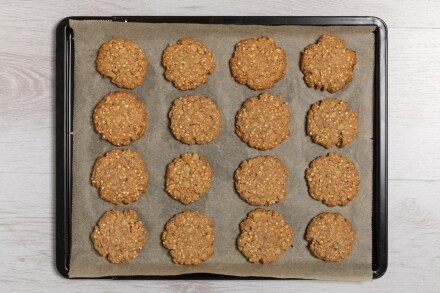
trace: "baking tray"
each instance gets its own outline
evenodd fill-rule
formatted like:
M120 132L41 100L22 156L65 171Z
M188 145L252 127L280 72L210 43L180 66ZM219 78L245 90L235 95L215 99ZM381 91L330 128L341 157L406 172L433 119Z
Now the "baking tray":
M69 19L82 20L97 20L121 22L166 23L228 24L247 25L274 25L327 26L376 26L375 35L374 115L373 144L373 213L372 222L373 238L372 273L373 279L380 278L386 272L388 259L387 186L387 86L387 27L383 20L376 17L315 17L303 16L299 17L291 16L199 16L195 17L177 16L120 16L98 17L78 17L65 17L58 25L56 31L56 266L61 275L68 278L71 247L71 238L72 152L73 87L74 42L73 31L69 26ZM240 277L212 274L199 273L174 276L113 276L104 278L119 279L269 279L252 277Z

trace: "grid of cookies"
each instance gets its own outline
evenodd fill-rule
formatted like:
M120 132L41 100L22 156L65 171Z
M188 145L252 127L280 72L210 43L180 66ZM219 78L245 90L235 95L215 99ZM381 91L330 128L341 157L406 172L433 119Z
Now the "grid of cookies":
M262 151L274 149L291 135L289 125L292 115L287 104L281 96L266 92L284 77L287 64L285 51L271 37L258 37L240 41L235 46L235 51L229 62L232 78L253 90L263 92L247 99L237 111L235 123L235 134L250 147ZM92 170L91 183L97 188L102 199L111 203L128 205L136 201L147 191L149 174L141 154L129 149L115 149L97 158ZM337 36L322 35L317 42L306 47L301 54L300 68L307 86L335 93L353 80L353 69L356 63L356 53L345 47L345 41ZM278 260L282 254L293 246L293 231L280 212L265 208L255 208L240 224L240 234L236 240L237 247L249 262L266 264ZM93 120L96 131L102 138L115 146L126 146L143 136L148 124L148 117L143 101L130 92L110 92L97 104L93 112ZM176 264L195 265L208 260L214 254L215 234L213 221L198 211L186 210L173 216L165 225L162 235L162 243ZM346 205L357 196L359 185L359 173L354 163L348 158L334 152L313 159L305 173L309 195L329 207ZM260 155L242 161L233 175L236 191L243 201L253 206L271 206L280 202L287 196L286 183L288 179L288 170L280 159L271 155ZM91 238L96 251L113 263L132 261L145 246L147 231L134 210L119 211L112 209L103 214L92 231ZM208 97L197 95L183 95L174 100L168 113L171 131L176 140L188 145L204 145L218 138L222 130L222 116L214 101ZM201 42L187 37L167 46L162 57L164 76L178 91L193 90L208 82L209 75L214 73L216 65L213 53ZM311 105L306 118L306 132L316 144L328 149L335 146L342 148L355 139L358 131L357 112L349 108L348 102L334 98L325 98ZM132 41L113 38L100 47L96 61L97 71L120 88L132 89L142 84L148 71L148 59L140 47ZM180 154L167 165L165 177L165 190L169 196L185 205L189 205L207 194L211 187L213 170L208 159L200 154L193 152ZM325 261L341 261L351 253L356 236L350 221L338 213L323 212L312 219L307 228L305 237L314 256Z

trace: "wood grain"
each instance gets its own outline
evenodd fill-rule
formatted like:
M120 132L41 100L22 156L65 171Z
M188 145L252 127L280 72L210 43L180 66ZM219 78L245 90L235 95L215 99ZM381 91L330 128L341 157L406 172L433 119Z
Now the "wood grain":
M188 0L144 1L131 1L101 0L92 2L84 0L74 1L34 1L26 0L14 2L0 0L0 121L0 265L0 284L9 291L20 292L38 291L71 292L96 291L145 291L176 292L273 291L277 292L300 291L314 292L324 288L329 292L353 291L360 292L416 292L440 292L440 213L440 156L437 148L440 143L440 56L440 17L440 2L427 0L419 1L318 1L206 1L196 2ZM54 164L55 131L54 108L54 34L56 25L61 18L72 15L148 15L374 15L383 18L389 26L389 247L390 266L385 276L373 282L359 283L308 281L147 281L65 280L56 272L54 251L55 235L54 231L55 199Z

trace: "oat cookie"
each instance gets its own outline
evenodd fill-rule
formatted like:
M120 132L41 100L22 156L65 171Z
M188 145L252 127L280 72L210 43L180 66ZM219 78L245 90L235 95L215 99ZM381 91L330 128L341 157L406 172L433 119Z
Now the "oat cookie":
M185 153L176 158L167 166L166 179L166 192L173 198L184 204L189 204L196 201L207 193L211 186L212 174L212 170L208 160L204 157L195 153Z
M250 88L254 90L262 90L272 88L274 84L284 77L287 62L285 51L281 48L277 46L274 39L267 37L260 37L243 40L236 44L234 54L232 59L230 59L230 67L233 76L238 83L247 85Z
M348 220L338 213L332 213L324 212L313 218L309 224L306 231L305 238L308 242L309 249L314 256L325 261L339 261L350 255L352 251L353 243L356 239L356 235L349 220Z
M259 262L263 264L273 262L279 259L282 253L286 251L293 246L293 233L289 224L285 220L282 214L276 211L262 209L258 208L248 213L247 218L240 223L241 234L237 237L237 244L238 248L242 253L250 262L255 263Z
M197 265L206 260L214 254L214 247L215 235L212 221L200 212L192 211L185 211L174 216L168 221L162 234L162 242L165 248L169 249L169 252L174 262L178 264L189 265Z
M207 97L199 96L184 96L174 100L173 105L168 115L170 119L170 128L176 139L188 145L201 144L205 144L214 140L219 136L222 126L222 119L221 114L216 105L212 100Z
M106 140L116 146L127 145L143 136L148 123L148 118L144 108L145 108L144 102L131 93L119 92L114 92L106 95L97 105L94 110L93 119L96 131L101 135L101 138Z
M143 83L147 72L148 66L147 58L139 46L131 41L119 39L112 39L104 43L100 47L96 61L97 70L104 76L110 78L112 83L119 87L130 89L137 87Z
M127 262L137 257L139 250L143 249L146 239L147 233L143 223L138 221L137 214L134 210L126 210L122 212L115 210L110 210L103 214L94 228L91 237L93 244L97 252L101 255L107 257L108 261L115 263L122 263Z
M313 141L326 148L330 148L336 144L340 149L354 140L358 132L358 115L357 111L352 110L348 107L348 103L345 101L333 98L327 98L313 104L309 110L307 116L307 134L312 137Z
M318 157L311 162L309 167L306 171L306 179L310 196L316 200L321 201L328 206L332 207L337 205L344 206L350 201L354 199L358 193L359 183L359 173L356 167L351 160L344 156L334 153L328 153L327 155L323 155Z
M256 97L251 97L245 101L236 116L236 134L246 143L251 147L261 150L267 150L275 147L286 139L290 134L289 124L291 116L287 103L279 96L272 95L268 93L263 93Z
M94 165L91 178L92 185L99 189L100 197L104 200L114 204L129 204L138 200L141 194L147 190L149 175L147 171L144 167L144 161L142 157L138 152L130 150L120 150L116 149L108 152L97 159Z
M288 175L288 170L279 159L273 156L257 156L243 161L235 172L234 176L235 180L235 187L241 198L251 205L271 205L283 200L287 193L286 186Z
M209 74L213 73L216 65L213 53L209 51L207 47L202 43L196 40L189 38L180 38L176 44L169 44L165 50L162 57L162 64L165 68L165 78L173 83L176 88L180 90L187 90L194 89L207 82L207 78Z
M301 61L300 68L304 75L304 80L309 87L314 87L318 89L326 90L331 93L337 92L353 80L353 70L356 63L356 53L349 49L345 48L345 41L337 36L329 35L322 35L318 40L316 44L311 44L304 49L301 55Z

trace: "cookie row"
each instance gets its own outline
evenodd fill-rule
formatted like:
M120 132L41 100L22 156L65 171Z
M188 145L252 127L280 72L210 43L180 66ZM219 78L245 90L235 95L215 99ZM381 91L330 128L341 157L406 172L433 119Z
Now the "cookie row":
M288 106L281 96L272 95L268 93L263 93L258 96L248 98L242 105L236 116L236 134L251 147L260 150L266 150L274 148L285 140L291 133L289 125L292 116ZM148 119L144 102L131 93L119 92L113 92L106 95L96 106L93 113L93 120L96 130L102 138L117 146L127 145L143 136L148 125ZM222 127L222 117L217 105L209 98L201 96L184 96L175 99L168 114L170 121L170 129L176 139L188 145L209 143L219 137ZM335 145L341 148L353 141L358 133L358 115L356 111L350 109L347 102L339 99L327 98L312 104L307 114L306 122L307 134L317 143L324 147L329 148Z
M116 149L108 152L97 159L93 167L91 179L92 185L99 189L100 198L114 204L129 204L138 200L141 194L147 191L149 172L145 169L143 157L137 151ZM305 173L309 193L311 197L331 207L336 205L345 206L358 195L359 183L359 172L353 162L347 157L334 153L329 154L318 157L311 162ZM287 194L286 185L288 177L288 170L279 159L273 156L258 156L242 161L234 174L235 188L242 199L251 205L266 206L272 205L283 200ZM166 171L165 190L173 198L184 204L190 204L201 198L210 190L212 179L212 169L208 159L201 155L194 153L185 153L176 158L167 165Z
M279 259L284 252L293 247L293 234L291 226L286 222L282 214L276 211L258 208L248 213L247 218L240 223L240 233L236 240L237 249L252 263L270 263ZM165 228L161 236L163 246L168 249L170 255L175 263L185 265L196 265L207 260L215 253L215 240L214 223L207 217L198 211L185 211L175 215L166 223ZM122 263L127 262L137 257L138 251L144 248L147 236L147 232L143 223L138 220L137 213L133 210L126 210L122 212L115 210L110 210L103 214L92 231L91 238L95 249L113 263ZM327 261L339 261L351 254L356 235L350 222L338 213L328 213L324 212L314 217L309 223L304 236L310 251L315 257Z
M326 90L332 94L341 89L353 79L353 70L356 63L356 53L349 49L345 48L345 41L337 36L329 35L322 35L315 44L308 45L301 53L300 69L304 75L304 80L308 86ZM287 64L287 60L285 50L277 45L274 38L264 37L245 39L237 43L232 57L229 61L232 76L239 83L245 85L254 90L265 90L271 88L284 77ZM207 77L214 72L216 65L214 55L202 42L189 38L181 38L174 44L169 44L164 51L162 57L162 64L165 69L164 75L178 90L189 90L194 89L207 82ZM136 87L143 83L148 70L148 59L140 47L132 41L119 39L112 39L101 45L96 61L97 70L104 76L110 78L112 82L119 87L131 89Z

